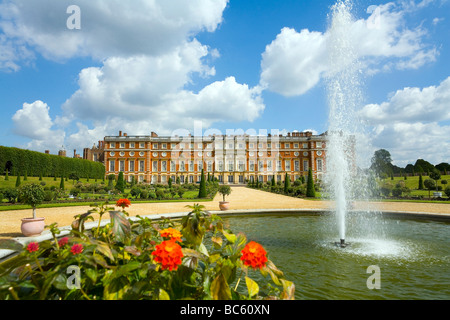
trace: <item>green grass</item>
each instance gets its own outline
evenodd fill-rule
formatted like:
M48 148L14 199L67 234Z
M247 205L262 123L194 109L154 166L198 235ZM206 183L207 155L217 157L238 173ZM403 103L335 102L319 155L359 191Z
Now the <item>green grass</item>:
M429 190L418 190L419 180L419 176L408 176L406 180L402 177L394 177L392 181L390 177L383 181L390 183L394 186L400 181L404 182L406 187L408 187L411 191L411 197L418 196L422 196L425 198L429 198ZM438 186L442 186L442 191L443 198L447 198L444 192L447 186L450 186L450 175L443 175L438 182ZM430 178L427 176L422 176L423 181ZM442 184L441 181L443 180L447 180L448 184ZM430 191L431 198L433 193L433 190Z

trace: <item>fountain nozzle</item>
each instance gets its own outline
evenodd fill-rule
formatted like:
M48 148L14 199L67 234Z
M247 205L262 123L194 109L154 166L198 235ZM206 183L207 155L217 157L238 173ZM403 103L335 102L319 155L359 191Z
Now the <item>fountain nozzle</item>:
M345 239L340 239L340 242L335 242L335 245L339 247L343 248L347 247L348 243L345 242Z

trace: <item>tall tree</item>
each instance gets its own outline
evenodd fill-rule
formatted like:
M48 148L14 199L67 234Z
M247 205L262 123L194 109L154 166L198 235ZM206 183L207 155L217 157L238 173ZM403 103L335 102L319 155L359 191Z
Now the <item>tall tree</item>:
M200 186L199 191L198 198L205 198L207 197L206 184L204 172L204 171L202 168L201 175Z
M375 171L377 175L381 176L384 173L388 175L392 174L392 159L390 154L388 150L382 149L379 150L375 151L374 155L371 160L371 166L370 168Z
M115 188L123 193L125 190L125 185L123 173L124 172L120 171L118 176L118 180L117 180Z
M309 197L315 197L315 190L313 178L312 172L311 168L309 168L307 181L307 185L306 196Z

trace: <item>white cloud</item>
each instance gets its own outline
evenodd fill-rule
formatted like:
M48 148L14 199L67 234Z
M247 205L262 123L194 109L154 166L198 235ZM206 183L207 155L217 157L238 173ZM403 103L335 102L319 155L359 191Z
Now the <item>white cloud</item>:
M12 118L14 125L14 133L24 137L30 138L31 140L26 146L26 148L43 151L47 149L54 151L58 147L63 145L65 135L64 131L57 129L53 129L54 124L49 114L49 105L39 100L30 104L28 103L24 103L22 109L20 109L14 114Z
M419 158L424 158L434 164L442 162L448 162L450 158L450 126L444 124L445 121L450 120L450 76L437 86L431 86L424 88L406 88L399 90L383 103L366 105L360 112L361 118L373 127L373 143L375 147L389 149L397 166L414 162Z
M369 11L371 15L366 19L353 20L348 28L350 41L355 44L355 56L361 64L361 69L368 74L391 71L393 69L416 69L435 60L438 53L437 49L423 43L428 31L420 26L412 29L405 27L405 15L408 10L403 6L398 6L393 3L377 6L371 6ZM266 47L265 51L262 55L261 70L261 84L270 90L286 96L301 95L319 83L330 69L328 64L327 47L330 35L330 30L324 33L305 30L298 32L290 28L283 28L274 41Z
M113 56L119 56L124 57L143 54L150 55L158 55L171 50L188 37L204 30L212 33L222 21L222 14L229 0L190 0L152 1L142 0L124 1L116 0L100 1L80 0L75 3L80 8L81 30L69 30L65 24L70 15L65 11L74 1L64 0L57 1L51 0L30 1L24 0L7 0L0 4L0 29L9 39L19 39L49 59L66 59L79 56L90 56L101 60Z

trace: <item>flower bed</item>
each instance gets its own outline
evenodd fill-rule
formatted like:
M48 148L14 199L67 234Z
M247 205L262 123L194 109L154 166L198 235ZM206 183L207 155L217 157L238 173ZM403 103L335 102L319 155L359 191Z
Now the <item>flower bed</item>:
M31 242L21 248L21 253L0 272L0 299L134 299L196 299L244 300L257 299L293 299L295 287L272 262L261 245L253 241L248 242L244 234L234 234L224 226L220 217L206 213L200 204L189 207L193 210L180 221L162 220L157 222L139 216L137 221L128 220L125 208L132 204L127 200L120 199L116 204L121 210L102 203L85 214L77 216L69 236L58 239L59 230L54 223L49 227L54 239L39 243ZM92 212L97 212L101 219L104 213L109 213L111 221L103 227L99 226L88 231L84 229L84 223L90 218ZM248 270L259 270L263 276L258 282L250 278Z

